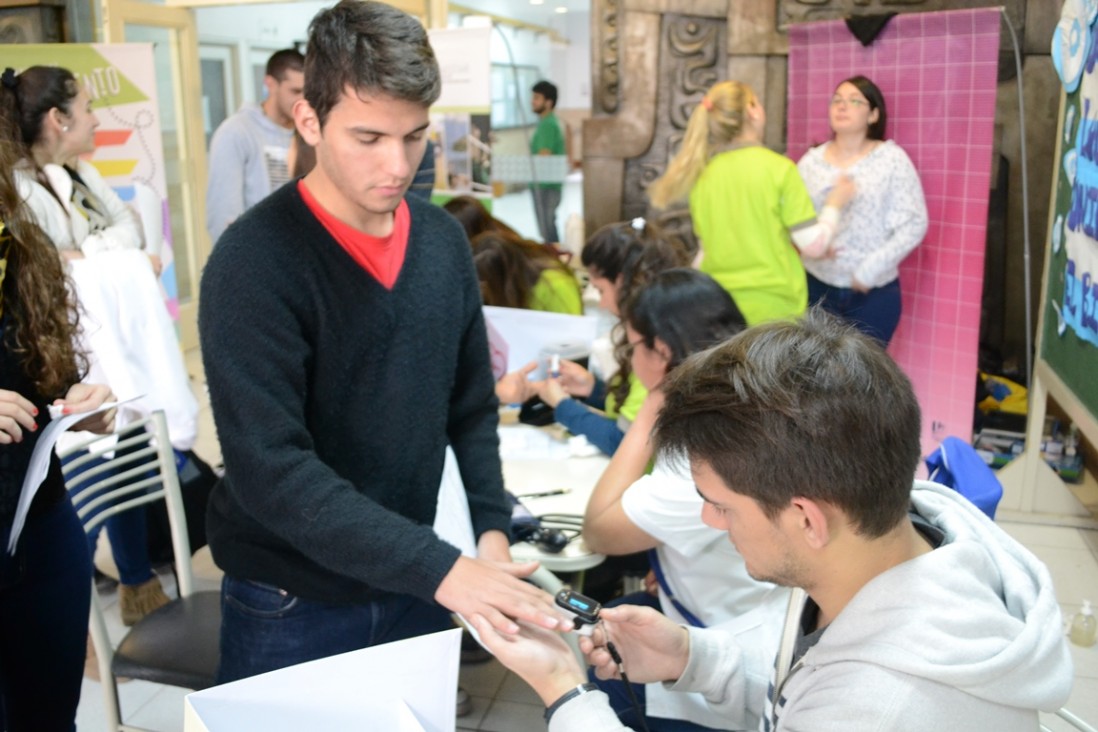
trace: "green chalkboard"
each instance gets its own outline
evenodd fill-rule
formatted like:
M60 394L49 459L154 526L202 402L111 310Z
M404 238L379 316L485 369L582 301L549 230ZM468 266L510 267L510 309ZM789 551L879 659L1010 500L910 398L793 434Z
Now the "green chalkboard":
M1078 89L1063 96L1058 134L1055 183L1041 310L1039 358L1059 376L1064 385L1092 417L1098 413L1098 68L1092 65L1090 71L1084 70ZM1066 395L1055 395L1060 401Z

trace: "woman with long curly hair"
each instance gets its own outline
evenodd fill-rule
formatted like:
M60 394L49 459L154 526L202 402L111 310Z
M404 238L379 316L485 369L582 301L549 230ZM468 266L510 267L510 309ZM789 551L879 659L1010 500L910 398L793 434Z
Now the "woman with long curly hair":
M47 475L35 495L14 553L0 552L0 727L9 731L69 732L73 727L81 686L90 597L91 564L85 534L67 495L58 460L53 455ZM96 410L112 395L107 387L79 383L84 362L73 346L78 320L57 251L30 220L10 174L20 153L0 133L0 546L7 546L25 474L39 435L50 420L49 403L60 404L65 414ZM114 409L85 418L74 428L108 433L113 425ZM8 123L0 114L0 127Z
M198 406L190 387L178 342L155 276L160 267L159 257L142 252L141 230L136 216L83 156L95 151L94 136L99 123L89 93L66 68L34 65L18 73L8 68L0 77L0 113L8 118L9 143L21 153L13 172L18 191L34 222L42 229L64 261L79 301L85 324L79 343L89 355L89 374L94 380L108 383L127 403L118 417L121 424L163 408L173 448L189 450L196 436ZM128 626L169 601L148 559L146 520L141 512L130 511L108 518L105 524L121 583L119 601L123 622ZM98 534L88 537L93 547Z

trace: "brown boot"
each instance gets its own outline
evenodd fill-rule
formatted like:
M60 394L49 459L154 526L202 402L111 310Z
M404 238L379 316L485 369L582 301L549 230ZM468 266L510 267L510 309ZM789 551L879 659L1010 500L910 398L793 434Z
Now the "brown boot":
M169 603L170 599L164 593L158 578L154 577L141 585L119 585L119 602L122 620L125 626L132 626L146 615Z

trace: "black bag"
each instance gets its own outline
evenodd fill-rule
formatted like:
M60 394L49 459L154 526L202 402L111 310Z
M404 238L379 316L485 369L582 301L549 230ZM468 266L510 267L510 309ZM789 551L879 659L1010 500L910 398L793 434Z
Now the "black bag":
M207 544L206 533L206 511L212 489L219 479L213 468L191 451L181 453L177 452L177 467L191 551L196 551ZM149 557L153 565L169 563L174 560L169 523L165 503L158 501L149 505L147 513Z

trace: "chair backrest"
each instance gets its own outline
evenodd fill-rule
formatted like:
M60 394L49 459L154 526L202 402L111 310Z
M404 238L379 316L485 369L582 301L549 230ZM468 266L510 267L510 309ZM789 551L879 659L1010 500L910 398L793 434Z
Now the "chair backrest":
M106 437L96 436L69 447L59 454L66 485L86 532L90 532L111 516L163 499L166 503L176 567L176 575L180 597L187 597L194 591L190 560L191 555L185 515L173 450L169 441L165 414L158 409L147 417L130 423L113 435Z
M1072 728L1084 732L1098 732L1098 730L1064 707L1056 712L1056 716L1070 724ZM1041 723L1040 728L1041 732L1053 732L1050 728Z
M971 445L956 437L945 437L938 449L925 459L930 480L952 488L964 496L993 520L997 506L1002 496L1003 489L994 472L983 460Z

